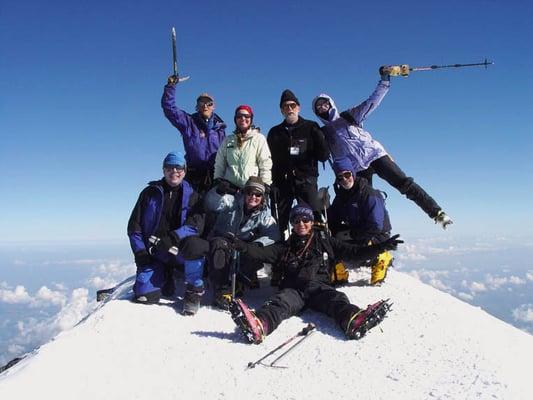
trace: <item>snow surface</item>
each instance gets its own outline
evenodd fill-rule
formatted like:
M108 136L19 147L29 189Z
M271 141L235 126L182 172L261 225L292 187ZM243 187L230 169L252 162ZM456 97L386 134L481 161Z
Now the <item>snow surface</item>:
M181 299L148 306L131 303L126 295L108 302L71 330L64 332L0 376L0 399L154 399L420 399L533 399L531 367L533 356L533 337L451 296L422 283L410 276L393 270L382 287L366 287L369 269L351 273L350 284L342 289L354 303L362 306L382 298L390 298L394 305L387 319L360 341L348 341L332 320L318 313L307 311L286 321L260 345L246 344L236 331L229 314L204 306L194 318L180 315ZM270 368L259 365L253 369L246 369L247 363L258 359L304 327L309 322L316 323L318 330L278 363L289 368ZM245 298L251 306L258 306L272 288L249 291Z

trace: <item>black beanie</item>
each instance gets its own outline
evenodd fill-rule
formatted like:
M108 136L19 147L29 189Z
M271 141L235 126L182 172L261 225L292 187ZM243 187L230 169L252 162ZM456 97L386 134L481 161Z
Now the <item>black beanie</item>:
M282 107L283 103L289 101L294 101L299 107L300 105L300 104L297 98L291 90L287 89L282 92L282 93L280 101L280 108Z

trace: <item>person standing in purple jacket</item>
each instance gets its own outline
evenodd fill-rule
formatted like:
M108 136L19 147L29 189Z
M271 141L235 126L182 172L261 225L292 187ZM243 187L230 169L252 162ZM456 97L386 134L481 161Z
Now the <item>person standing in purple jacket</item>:
M171 124L177 128L182 135L185 151L185 156L187 163L187 179L198 193L204 194L212 185L214 164L217 151L225 136L226 123L214 112L215 106L213 97L207 93L203 93L198 96L196 104L196 112L192 114L187 113L176 106L175 96L177 77L173 75L168 78L168 82L165 86L161 102L164 114Z

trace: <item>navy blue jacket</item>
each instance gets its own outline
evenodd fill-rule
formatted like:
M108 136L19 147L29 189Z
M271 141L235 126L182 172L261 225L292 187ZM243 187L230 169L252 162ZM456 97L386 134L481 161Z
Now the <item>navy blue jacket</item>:
M372 188L364 178L357 177L353 187L347 191L341 187L336 190L337 194L332 204L328 210L328 220L329 226L334 236L343 231L348 231L352 240L361 245L368 244L368 242L379 243L390 236L391 226L388 213L385 207L385 201L381 192Z
M150 236L155 234L158 230L162 215L164 197L163 180L150 182L146 188L141 192L128 222L128 235L133 253L137 254L141 252L145 252L151 246L148 240ZM200 235L204 227L204 216L202 212L202 206L198 195L192 188L188 182L184 180L181 185L181 201L177 202L176 206L180 205L179 221L172 221L173 225L179 227L172 231L180 240L193 235ZM164 261L171 255L165 254L158 257Z

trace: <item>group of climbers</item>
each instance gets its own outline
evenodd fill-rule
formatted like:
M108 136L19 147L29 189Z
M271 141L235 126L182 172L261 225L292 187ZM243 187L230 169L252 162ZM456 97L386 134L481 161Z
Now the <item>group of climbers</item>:
M140 303L157 303L162 296L173 296L175 291L173 270L182 267L185 283L183 313L191 316L198 311L209 280L215 306L228 310L251 342L259 343L283 321L306 307L322 312L333 318L350 339L358 338L380 321L384 314L385 302L379 301L361 310L334 286L347 281L347 270L365 265L371 266L370 285L382 284L392 261L391 251L403 242L390 234L391 226L383 194L372 187L372 174L376 173L418 205L432 218L446 228L452 221L426 192L401 170L384 149L362 126L362 122L380 103L390 86L389 76L383 74L375 92L360 105L339 113L332 98L322 93L312 101L313 112L325 124L322 128L315 122L302 118L299 99L289 89L283 91L279 105L284 121L270 129L266 137L253 125L254 113L250 105L239 105L234 112L235 130L226 137L226 124L215 112L214 97L204 92L197 99L195 113L189 114L176 106L175 96L177 76L170 76L162 97L163 113L182 135L185 153L172 151L163 160L163 178L149 183L141 193L129 220L128 233L137 268L133 299ZM280 288L256 313L241 299L243 287L258 287L257 272L264 263L272 265L272 283ZM335 198L330 206L318 190L318 163L329 159L335 174Z

